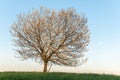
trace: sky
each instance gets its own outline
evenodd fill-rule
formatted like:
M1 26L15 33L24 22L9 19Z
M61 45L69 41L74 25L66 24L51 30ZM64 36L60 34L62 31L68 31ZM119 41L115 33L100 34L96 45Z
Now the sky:
M87 46L88 50L86 53L86 57L88 57L88 61L84 64L77 67L70 67L56 66L52 66L51 72L59 71L71 72L84 73L98 73L115 74L120 75L120 8L120 0L0 0L0 71L42 71L43 67L43 65L30 60L25 61L21 61L21 60L15 57L16 56L14 53L15 51L13 50L14 48L12 40L12 37L9 30L11 26L16 19L16 16L21 13L27 13L31 11L33 9L37 9L41 6L46 7L57 10L71 8L71 7L76 9L79 14L84 13L86 16L88 20L88 22L87 24L89 28L90 32L90 42L88 48Z

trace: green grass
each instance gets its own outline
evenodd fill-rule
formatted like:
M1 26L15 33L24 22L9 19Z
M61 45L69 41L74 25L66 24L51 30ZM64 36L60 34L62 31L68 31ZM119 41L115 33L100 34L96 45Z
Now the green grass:
M0 80L120 80L120 76L109 75L105 75L103 74L104 75L94 74L82 74L68 73L56 73L52 72L54 73L49 73L35 72L1 72L0 75Z

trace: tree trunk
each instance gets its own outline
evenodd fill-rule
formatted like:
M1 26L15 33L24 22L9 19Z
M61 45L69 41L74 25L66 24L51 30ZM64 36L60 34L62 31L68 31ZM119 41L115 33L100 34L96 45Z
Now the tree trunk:
M49 63L44 61L44 68L43 72L47 72L47 63Z

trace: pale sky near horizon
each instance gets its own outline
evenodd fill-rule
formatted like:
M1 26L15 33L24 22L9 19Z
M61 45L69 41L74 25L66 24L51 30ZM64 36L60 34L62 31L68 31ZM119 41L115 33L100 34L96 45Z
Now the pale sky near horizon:
M15 56L12 43L12 39L11 35L9 31L10 27L12 24L16 19L16 15L17 15L20 13L27 13L33 9L37 9L41 6L42 6L57 10L61 9L65 9L71 7L75 8L79 14L84 13L88 19L88 25L91 34L90 43L88 47L88 51L86 53L86 57L88 57L88 61L84 64L78 67L71 68L69 67L65 67L53 66L51 71L60 71L79 72L85 72L90 73L88 72L97 73L102 73L115 74L119 74L120 76L120 0L0 0L0 71L42 71L42 65L34 62L35 61L21 61L17 58L15 58Z

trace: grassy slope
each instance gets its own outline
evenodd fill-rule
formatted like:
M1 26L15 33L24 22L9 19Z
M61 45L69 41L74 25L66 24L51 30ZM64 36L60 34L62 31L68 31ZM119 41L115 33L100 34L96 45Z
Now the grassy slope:
M120 76L106 75L91 74L81 74L67 73L42 73L38 72L40 73L36 72L2 72L4 73L0 73L0 80L120 80Z

